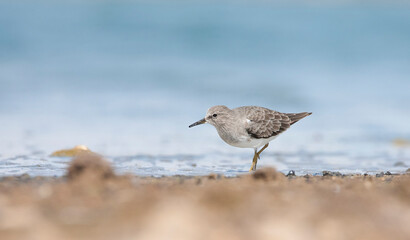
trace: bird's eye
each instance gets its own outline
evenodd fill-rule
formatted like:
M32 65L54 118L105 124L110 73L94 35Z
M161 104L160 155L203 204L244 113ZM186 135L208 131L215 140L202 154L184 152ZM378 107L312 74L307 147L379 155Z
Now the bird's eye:
M211 116L216 117L217 117L217 114L214 114Z

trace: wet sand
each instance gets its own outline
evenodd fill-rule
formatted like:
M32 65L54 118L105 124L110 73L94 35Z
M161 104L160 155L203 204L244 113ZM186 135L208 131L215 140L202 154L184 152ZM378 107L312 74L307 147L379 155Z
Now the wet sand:
M197 177L181 177L147 178L130 175L117 176L108 164L95 155L75 159L71 164L65 177L60 178L20 176L0 178L0 239L192 239L410 239L410 174L369 176L359 175L346 176L327 172L322 176L286 176L272 169L261 169L253 173L234 178L227 178L217 175Z

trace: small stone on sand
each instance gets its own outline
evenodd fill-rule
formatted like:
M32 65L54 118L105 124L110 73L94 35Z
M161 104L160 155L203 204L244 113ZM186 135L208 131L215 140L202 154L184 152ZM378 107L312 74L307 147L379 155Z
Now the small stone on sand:
M71 149L65 149L53 152L50 156L55 157L73 157L85 152L91 152L91 150L87 147L83 145L78 145Z

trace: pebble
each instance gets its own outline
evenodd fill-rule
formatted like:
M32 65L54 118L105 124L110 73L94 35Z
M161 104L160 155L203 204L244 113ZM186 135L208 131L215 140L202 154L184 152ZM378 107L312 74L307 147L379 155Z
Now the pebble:
M385 174L383 172L379 172L381 173L376 174L376 177L383 177Z
M323 176L335 176L339 177L343 175L339 172L325 171L324 171L322 172Z
M286 176L288 177L292 176L296 176L295 173L295 171L294 170L290 170Z
M218 174L212 173L208 175L207 178L211 180L220 179L220 175Z

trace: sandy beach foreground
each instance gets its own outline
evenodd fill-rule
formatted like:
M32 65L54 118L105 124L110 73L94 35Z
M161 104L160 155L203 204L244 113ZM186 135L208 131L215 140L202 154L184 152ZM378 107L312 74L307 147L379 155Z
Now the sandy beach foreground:
M70 164L66 177L57 178L21 176L0 178L0 239L181 239L410 239L410 174L377 176L325 174L327 176L286 176L272 169L261 169L252 174L231 178L215 175L196 177L183 177L145 178L129 175L121 176L115 175L108 163L95 155L78 157Z

